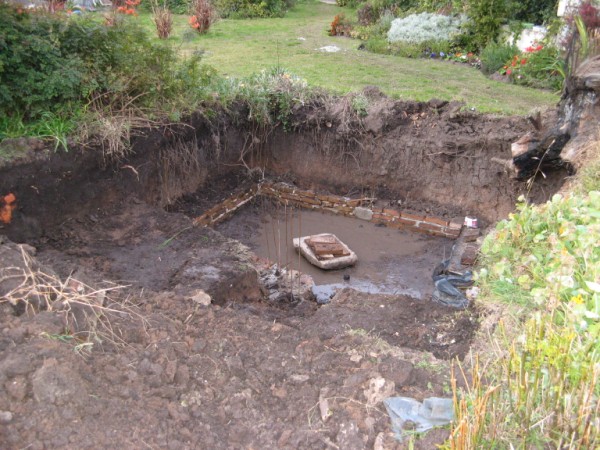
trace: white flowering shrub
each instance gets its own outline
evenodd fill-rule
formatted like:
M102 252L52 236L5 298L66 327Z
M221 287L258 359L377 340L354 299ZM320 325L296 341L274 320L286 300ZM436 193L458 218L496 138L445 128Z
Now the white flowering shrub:
M461 25L466 22L466 16L460 16L454 17L431 13L425 13L413 14L406 17L393 20L387 35L389 42L394 43L419 44L424 42L445 41L449 41L454 37L459 34Z

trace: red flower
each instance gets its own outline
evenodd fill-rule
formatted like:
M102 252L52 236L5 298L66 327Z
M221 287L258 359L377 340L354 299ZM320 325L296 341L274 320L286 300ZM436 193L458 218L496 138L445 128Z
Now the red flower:
M511 75L512 74L512 70L511 69L507 69L506 72L507 75Z
M523 58L524 59L521 59L520 63L521 65L525 65L527 63L527 59Z

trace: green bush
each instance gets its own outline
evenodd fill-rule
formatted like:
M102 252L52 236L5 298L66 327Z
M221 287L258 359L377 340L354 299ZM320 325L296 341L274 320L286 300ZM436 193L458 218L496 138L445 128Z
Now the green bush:
M481 61L481 68L482 72L488 75L492 74L500 70L514 55L519 53L519 49L513 45L503 44L492 42L485 47L481 53L480 57Z
M564 72L561 68L562 61L559 50L553 47L547 46L538 51L526 53L516 58L517 63L511 72L511 77L515 83L543 89L561 90L564 80Z
M510 5L508 0L466 0L466 11L470 20L465 28L470 39L462 43L468 47L477 47L475 48L468 48L468 50L477 50L485 48L490 43L496 41L500 33L502 25L508 20Z
M365 43L365 49L371 52L381 54L386 54L390 53L391 48L389 43L385 37L379 36L372 36L367 39Z
M188 14L190 10L191 4L191 0L167 0L166 3L169 9L175 14ZM144 4L145 2L141 3Z
M510 19L537 24L541 24L551 19L556 17L556 15L558 4L558 0L521 0L511 4L512 13Z
M295 0L216 0L214 4L218 11L220 16L224 18L254 18L277 17L283 17L286 11L295 4Z
M262 126L273 127L281 124L287 131L293 125L290 123L292 111L295 106L305 104L313 94L305 80L291 73L280 67L275 67L268 70L263 70L259 73L245 78L226 78L218 79L214 87L217 91L222 104L226 106L235 101L243 103L248 109L247 120L251 120Z
M199 91L197 87L206 82L209 72L202 68L197 57L180 62L175 52L170 47L151 43L144 31L129 20L120 20L112 27L84 17L64 17L36 12L20 13L12 7L0 4L0 115L20 116L25 122L39 118L46 112L63 112L67 109L77 110L80 104L93 100L98 104L110 104L115 107L127 105L143 108L158 108L173 102L195 103Z

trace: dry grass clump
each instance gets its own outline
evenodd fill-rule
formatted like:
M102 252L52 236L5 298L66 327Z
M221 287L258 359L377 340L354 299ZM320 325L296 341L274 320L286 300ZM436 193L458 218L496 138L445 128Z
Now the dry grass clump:
M173 27L173 15L165 1L162 5L159 5L158 0L152 0L151 5L154 23L155 23L158 37L161 39L167 39L171 34Z
M110 317L126 317L140 319L144 321L143 317L127 305L127 301L117 303L110 297L117 291L122 290L125 286L108 283L106 287L95 288L73 277L69 277L64 281L49 270L41 268L27 250L27 246L16 246L20 251L21 261L13 265L0 268L0 285L3 289L3 294L0 298L0 303L9 303L18 311L28 314L35 314L40 311L54 312L63 316L64 334L78 339L99 342L108 342L118 345L126 344L113 328Z
M207 33L211 26L217 19L217 14L215 9L209 0L193 0L191 6L191 16L189 20L190 26L195 29L201 34Z

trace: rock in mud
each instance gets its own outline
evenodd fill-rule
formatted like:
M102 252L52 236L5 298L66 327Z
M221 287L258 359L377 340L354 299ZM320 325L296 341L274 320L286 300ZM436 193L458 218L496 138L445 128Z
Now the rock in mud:
M44 361L43 366L36 371L32 377L32 387L35 400L42 404L54 404L58 406L69 404L72 405L82 405L88 401L88 391L85 383L76 371L59 363L56 359L52 358Z
M377 377L369 380L368 388L363 391L367 401L367 406L374 406L383 401L384 399L393 395L395 391L395 383L391 381L387 380L382 377Z
M373 216L373 212L371 209L362 207L356 207L354 210L354 216L358 218L366 221L370 221L371 220Z

